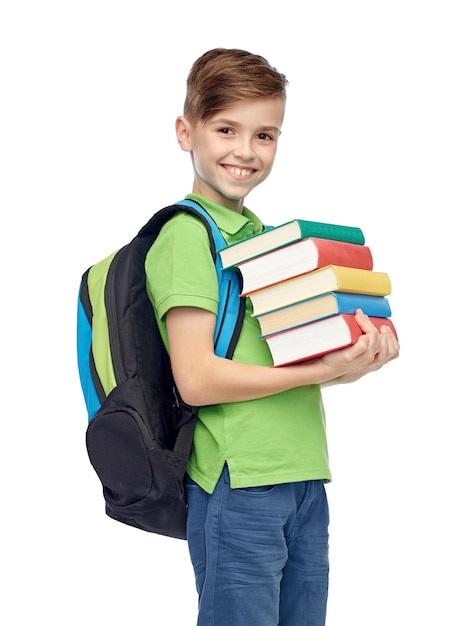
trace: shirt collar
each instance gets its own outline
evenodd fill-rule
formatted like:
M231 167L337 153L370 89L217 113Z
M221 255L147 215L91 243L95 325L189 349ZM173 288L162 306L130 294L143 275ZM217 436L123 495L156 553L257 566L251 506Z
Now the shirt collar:
M241 214L215 203L197 194L188 194L186 198L197 202L203 206L208 212L221 230L229 234L231 242L235 241L239 241L262 231L264 226L260 219L251 211L244 206Z

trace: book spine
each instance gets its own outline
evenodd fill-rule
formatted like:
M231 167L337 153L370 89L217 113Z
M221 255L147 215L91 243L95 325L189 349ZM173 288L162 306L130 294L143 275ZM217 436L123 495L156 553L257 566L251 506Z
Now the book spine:
M333 268L337 281L337 288L333 291L355 293L361 293L366 295L381 296L388 296L391 292L391 284L390 279L387 273L360 269L342 266L333 265L328 267Z
M318 238L312 238L317 251L317 261L315 269L323 267L327 265L335 265L368 270L373 270L373 259L371 251L369 247L348 242Z
M361 245L365 245L365 238L363 232L360 228L351 226L332 224L302 220L297 220L300 230L302 238L311 236L319 238L342 241Z
M334 292L334 296L337 304L338 313L354 314L358 308L362 309L364 313L371 317L372 316L384 318L391 317L392 313L388 299L383 296L374 296L362 294L339 292Z

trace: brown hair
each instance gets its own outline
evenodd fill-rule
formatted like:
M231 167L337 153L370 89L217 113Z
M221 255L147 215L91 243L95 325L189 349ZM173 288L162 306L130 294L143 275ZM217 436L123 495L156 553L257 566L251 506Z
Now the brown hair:
M195 124L199 121L206 121L216 113L242 100L255 99L267 97L285 97L288 82L285 76L272 67L265 58L240 49L232 49L216 48L207 52L195 61L188 76L186 97L184 107L184 115L191 123Z

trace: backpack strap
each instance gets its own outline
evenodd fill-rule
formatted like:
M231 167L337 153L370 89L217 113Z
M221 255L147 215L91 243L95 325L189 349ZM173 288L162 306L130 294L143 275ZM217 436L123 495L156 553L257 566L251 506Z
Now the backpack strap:
M226 242L217 225L210 215L199 203L189 200L184 200L164 208L157 212L145 226L139 231L138 236L154 235L154 231L159 232L163 224L178 211L183 211L195 215L204 223L209 237L212 256L215 266L219 284L219 298L218 311L214 336L214 346L216 355L231 359L241 330L245 311L245 299L240 297L241 286L238 273L234 270L223 270L218 250L226 246Z

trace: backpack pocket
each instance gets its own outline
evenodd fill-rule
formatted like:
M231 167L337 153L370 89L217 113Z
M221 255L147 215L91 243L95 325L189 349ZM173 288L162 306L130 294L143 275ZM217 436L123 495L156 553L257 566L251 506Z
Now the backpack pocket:
M90 461L102 484L106 507L106 512L111 518L141 529L186 539L186 506L183 479L188 456L169 450L164 450L151 435L142 418L134 409L119 406L101 408L89 423L86 434L86 445Z

